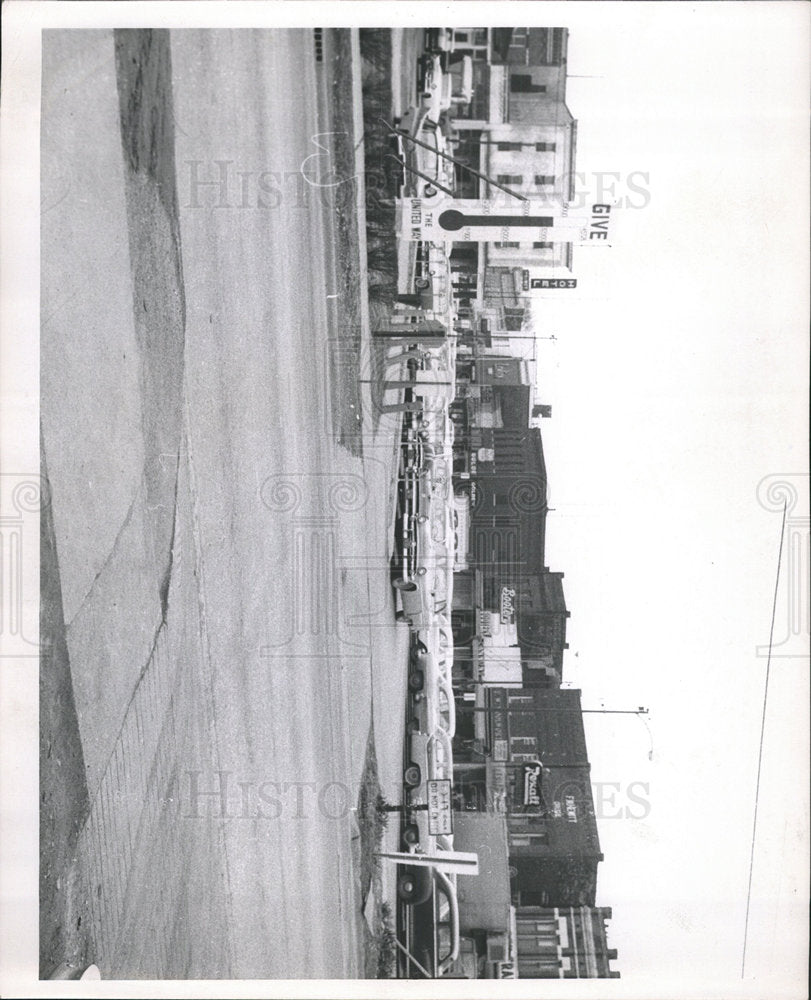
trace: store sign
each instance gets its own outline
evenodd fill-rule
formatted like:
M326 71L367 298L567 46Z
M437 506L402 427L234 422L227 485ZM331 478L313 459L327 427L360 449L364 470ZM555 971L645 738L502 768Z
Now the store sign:
M565 796L565 800L566 817L569 822L577 823L577 818L576 803L574 797L570 795Z
M527 291L530 287L530 280L529 271L523 268L522 273L522 290Z
M572 289L577 287L577 279L568 279L562 278L558 279L542 278L532 279L531 289Z
M563 814L562 803L559 801L553 801L553 818L562 818Z
M539 806L541 803L541 782L542 766L539 761L523 764L524 788L524 805Z
M451 793L451 782L448 778L439 780L428 780L427 785L428 811L428 820L429 834L433 836L443 835L448 836L453 834L452 798Z
M512 588L502 587L500 602L500 619L502 624L513 624L515 621L515 608L514 604L516 595L516 591Z
M507 760L508 756L508 741L505 739L493 739L493 759L496 761L503 762Z

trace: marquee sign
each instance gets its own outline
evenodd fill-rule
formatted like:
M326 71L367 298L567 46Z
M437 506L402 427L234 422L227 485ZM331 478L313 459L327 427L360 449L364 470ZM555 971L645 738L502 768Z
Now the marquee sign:
M400 219L398 229L400 237L408 241L453 242L535 242L594 244L608 243L612 206L604 203L576 206L551 204L541 201L523 201L515 207L488 199L458 199L442 196L429 199L412 198L401 199L398 204Z

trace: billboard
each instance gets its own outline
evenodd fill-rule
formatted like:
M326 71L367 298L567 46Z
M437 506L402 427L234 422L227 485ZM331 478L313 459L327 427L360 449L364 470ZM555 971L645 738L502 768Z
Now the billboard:
M576 206L550 204L544 201L526 201L505 205L503 198L498 201L487 199L457 199L440 195L428 199L416 198L398 199L398 235L406 241L455 242L534 242L573 243L593 245L608 244L612 206L604 203Z

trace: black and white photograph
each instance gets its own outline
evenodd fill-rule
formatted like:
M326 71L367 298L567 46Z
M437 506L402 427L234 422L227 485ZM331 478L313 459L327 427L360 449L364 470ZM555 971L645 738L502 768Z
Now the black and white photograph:
M0 579L2 710L1 966L3 996L430 996L443 987L360 980L491 980L440 995L794 1000L807 996L809 875L809 500L808 445L809 7L801 3L40 3L18 0L3 6Z

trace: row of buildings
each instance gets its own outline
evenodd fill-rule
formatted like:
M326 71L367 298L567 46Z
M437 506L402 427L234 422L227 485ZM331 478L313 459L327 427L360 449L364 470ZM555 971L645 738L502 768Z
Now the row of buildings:
M452 612L457 730L454 747L455 844L479 852L482 878L460 881L460 917L487 976L541 978L615 977L605 930L612 910L595 905L600 849L579 691L563 686L568 611L564 591L564 574L546 566L547 476L541 429L552 409L536 399L533 375L515 340L528 325L531 281L541 275L571 273L573 252L571 244L454 243L451 255L458 341L456 397L450 408L455 427L453 478L458 529ZM455 157L519 193L562 205L573 202L577 125L566 104L567 28L460 28L454 30L454 52L472 55L475 87L471 103L454 107ZM506 196L463 168L456 167L456 195L465 198Z

